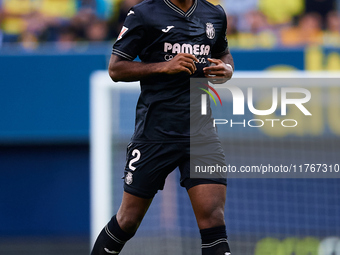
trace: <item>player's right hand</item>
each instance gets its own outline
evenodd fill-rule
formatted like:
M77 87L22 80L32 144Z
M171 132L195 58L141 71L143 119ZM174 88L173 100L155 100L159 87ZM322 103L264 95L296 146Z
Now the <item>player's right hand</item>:
M197 70L195 63L196 62L198 62L198 60L195 56L188 53L178 53L174 58L169 61L164 62L160 63L162 65L163 72L167 74L175 74L181 72L185 72L191 75Z

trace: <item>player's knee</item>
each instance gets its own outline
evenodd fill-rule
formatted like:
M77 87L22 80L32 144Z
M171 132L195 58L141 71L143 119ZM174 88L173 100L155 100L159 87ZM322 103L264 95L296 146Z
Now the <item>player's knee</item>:
M198 224L200 229L212 228L213 227L220 226L225 224L224 217L224 208L221 208L218 207L214 208L208 208L204 210L202 210L202 212L198 218L197 219Z
M142 217L140 217L137 215L130 214L132 215L124 214L126 215L122 215L118 218L118 222L122 230L123 230L128 233L131 233L136 232L142 220Z

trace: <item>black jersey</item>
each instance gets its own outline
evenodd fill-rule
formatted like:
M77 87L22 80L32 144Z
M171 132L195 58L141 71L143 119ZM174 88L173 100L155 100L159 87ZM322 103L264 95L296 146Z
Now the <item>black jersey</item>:
M191 76L184 72L173 75L163 74L141 79L141 92L136 109L136 122L134 134L132 138L132 142L187 142L190 138L190 101L189 97L191 77L204 77L203 68L209 65L207 58L218 58L226 53L228 49L226 34L227 21L225 12L221 6L216 6L204 0L195 0L191 8L186 13L180 9L169 0L146 0L132 8L128 13L120 34L113 46L112 53L128 60L134 60L138 55L142 62L151 63L169 61L178 53L189 53L195 55L200 63L196 63L197 71ZM211 115L208 125L212 126Z

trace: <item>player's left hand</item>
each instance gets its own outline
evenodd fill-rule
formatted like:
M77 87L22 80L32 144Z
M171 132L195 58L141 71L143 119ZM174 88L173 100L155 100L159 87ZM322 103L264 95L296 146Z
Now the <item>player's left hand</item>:
M227 81L232 78L233 72L232 67L223 62L222 60L218 59L214 59L208 58L207 60L212 64L208 67L203 68L203 71L205 75L205 77L209 78L213 83L223 83Z

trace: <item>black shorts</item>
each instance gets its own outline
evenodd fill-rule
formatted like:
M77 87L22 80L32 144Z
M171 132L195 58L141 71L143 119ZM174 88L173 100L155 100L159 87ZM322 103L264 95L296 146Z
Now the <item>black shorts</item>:
M225 176L217 178L212 177L210 178L190 178L190 167L194 165L214 165L218 164L224 166L226 165L225 160L225 156L220 142L205 143L194 147L199 149L194 150L190 147L190 143L130 143L127 148L126 165L124 175L124 191L133 195L144 198L152 198L156 194L158 190L163 190L166 177L178 166L181 175L180 184L188 190L190 188L200 184L207 184L214 183L227 185Z

